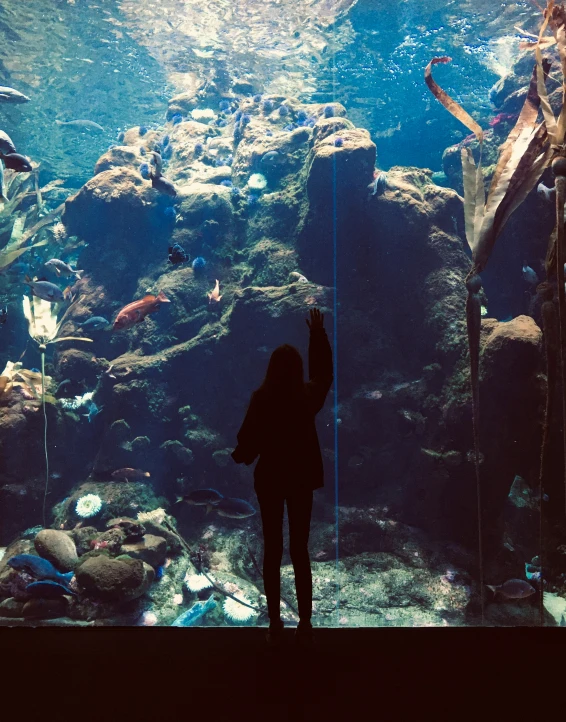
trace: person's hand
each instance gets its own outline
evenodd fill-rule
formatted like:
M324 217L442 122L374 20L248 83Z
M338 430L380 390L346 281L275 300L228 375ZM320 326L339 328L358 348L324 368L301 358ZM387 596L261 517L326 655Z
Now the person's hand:
M324 329L324 315L316 308L310 310L310 321L306 318L306 322L311 332L320 329Z

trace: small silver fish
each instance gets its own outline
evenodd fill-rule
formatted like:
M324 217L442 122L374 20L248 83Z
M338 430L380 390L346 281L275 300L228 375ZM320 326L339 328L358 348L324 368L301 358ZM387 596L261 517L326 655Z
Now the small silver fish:
M78 270L74 269L68 264L58 259L52 259L45 263L45 267L47 267L54 270L59 278L61 276L66 276L75 275L78 281L81 277L85 270Z
M75 127L79 127L92 129L102 131L104 131L104 128L96 122L84 119L78 119L67 121L55 120L55 123L60 126Z
M499 585L486 585L495 595L498 594L508 599L519 599L526 598L536 593L536 590L526 581L519 579L511 579Z
M538 277L535 271L529 266L524 262L522 270L522 274L525 281L531 285L535 285L539 283Z
M4 179L4 166L1 160L0 161L0 200L6 201L8 200L5 194Z
M67 300L67 290L63 291L56 285L47 281L31 281L27 276L25 282L31 288L33 295L50 302L59 302Z
M16 153L16 149L15 145L12 140L8 134L1 130L0 131L0 155Z
M543 183L539 183L537 187L537 192L542 197L548 202L554 203L556 195L556 188L554 187L550 188L546 187Z
M0 103L19 104L25 103L30 101L30 98L18 91L10 87L4 86L0 86Z

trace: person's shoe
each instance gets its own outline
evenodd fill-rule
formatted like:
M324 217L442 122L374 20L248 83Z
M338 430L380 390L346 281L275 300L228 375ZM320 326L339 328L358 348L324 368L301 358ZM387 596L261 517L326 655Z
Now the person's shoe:
M312 625L310 622L306 623L299 623L295 631L295 643L306 646L313 646L315 642L314 634Z
M266 640L268 644L272 646L276 646L281 643L283 638L284 623L281 619L280 621L275 623L271 623L266 634Z

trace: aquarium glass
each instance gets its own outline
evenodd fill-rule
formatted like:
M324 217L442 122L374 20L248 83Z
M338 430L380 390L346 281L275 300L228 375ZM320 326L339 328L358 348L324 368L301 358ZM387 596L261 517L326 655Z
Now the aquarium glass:
M320 308L333 354L333 383L316 420L324 469L324 488L315 489L310 534L314 627L566 626L566 526L563 424L566 341L564 283L564 121L561 117L566 10L550 2L546 18L536 2L410 0L0 0L0 372L0 626L267 626L262 574L263 541L253 465L235 464L232 452L253 391L262 383L271 354L281 344L293 344L302 355L308 381L309 311ZM287 529L281 575L281 618L291 628L299 621ZM304 460L297 451L285 468L290 479L300 478Z

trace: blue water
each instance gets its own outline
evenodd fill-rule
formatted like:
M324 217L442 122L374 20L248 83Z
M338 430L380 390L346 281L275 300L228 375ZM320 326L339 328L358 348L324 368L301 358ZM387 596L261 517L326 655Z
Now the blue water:
M30 97L27 103L0 102L0 128L32 163L32 173L3 172L6 202L0 210L0 311L0 446L0 597L23 602L31 577L9 575L8 558L37 551L64 573L74 570L73 598L61 601L62 621L107 618L109 623L171 626L264 625L267 621L261 566L262 527L252 468L234 464L231 454L253 390L261 384L271 352L283 342L297 346L309 374L306 316L313 307L321 308L333 353L334 382L317 420L326 483L315 492L309 545L313 578L313 622L321 627L535 625L542 589L559 605L566 595L559 554L547 559L545 549L566 545L560 472L538 489L546 373L541 300L520 269L527 263L542 282L554 211L534 189L502 231L484 273L480 405L480 487L475 476L464 282L472 257L466 241L459 153L470 133L434 98L424 83L424 68L434 56L450 56L453 62L433 68L434 79L488 131L483 164L489 181L500 145L511 130L532 65L518 56L519 30L538 32L540 17L532 3L391 1L385 10L374 0L238 4L136 0L84 4L77 2L4 3L0 10L0 83ZM287 624L297 623L293 571L285 532L280 613ZM551 462L560 469L560 418L551 418ZM96 585L104 565L113 566L117 586L111 592ZM68 533L64 555L41 529ZM488 594L488 586L521 591L522 598ZM285 459L288 475L299 474L303 458ZM60 276L44 264L53 258L64 262ZM525 566L541 568L540 577L525 577Z

